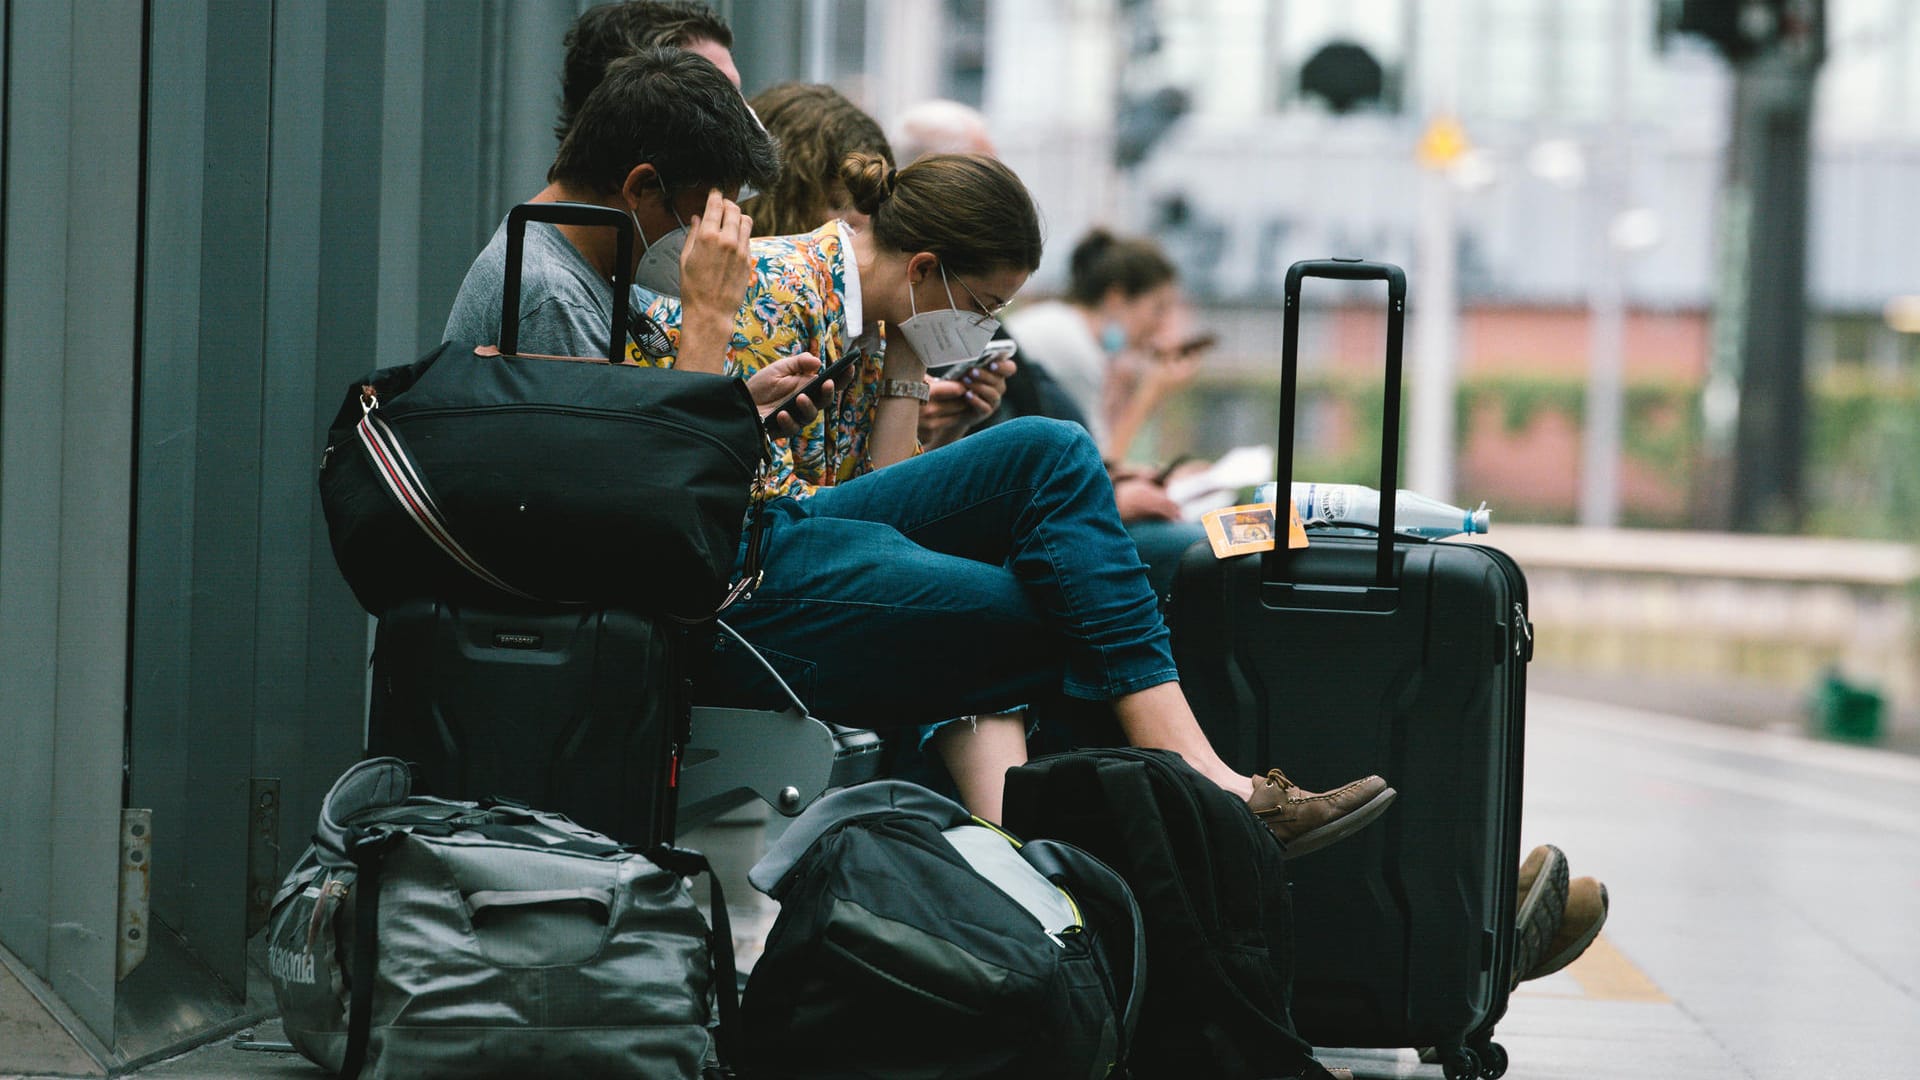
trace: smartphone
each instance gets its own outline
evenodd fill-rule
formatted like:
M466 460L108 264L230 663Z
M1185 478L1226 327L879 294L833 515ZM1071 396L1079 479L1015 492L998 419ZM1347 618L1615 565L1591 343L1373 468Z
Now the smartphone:
M1011 359L1018 350L1017 344L1010 338L990 340L979 356L953 365L939 373L936 377L943 379L957 381L971 371L1002 359Z
M862 355L858 350L850 350L832 365L826 366L808 383L773 410L767 413L762 424L771 432L777 417L792 406L799 397L806 396L818 407L823 404L816 396L826 382L834 380L836 392L846 389L842 378Z
M1218 341L1217 335L1210 333L1201 333L1183 341L1173 348L1169 354L1171 358L1183 358L1213 347Z

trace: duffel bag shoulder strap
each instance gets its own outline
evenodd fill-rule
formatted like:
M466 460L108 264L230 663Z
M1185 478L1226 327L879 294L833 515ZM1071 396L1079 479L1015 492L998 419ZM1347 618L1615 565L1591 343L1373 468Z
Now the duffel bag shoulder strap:
M520 599L559 604L574 604L579 602L544 598L517 588L489 570L458 541L415 466L402 439L376 414L379 402L374 386L362 386L363 415L355 430L357 436L384 485L404 512L432 543L469 572L494 588Z
M348 853L356 866L355 893L355 917L351 976L348 988L349 1006L347 1040L339 1076L340 1080L355 1080L364 1066L369 1045L378 960L378 910L383 863L388 850L405 833L380 830L357 831L349 838Z
M740 1029L740 990L733 960L733 921L727 917L727 896L720 888L720 877L699 851L662 844L645 851L647 860L665 871L685 877L704 873L712 890L713 926L707 937L707 947L713 958L714 995L719 999L720 1023L714 1027L713 1042L722 1066L729 1068L738 1060L734 1052L733 1040Z

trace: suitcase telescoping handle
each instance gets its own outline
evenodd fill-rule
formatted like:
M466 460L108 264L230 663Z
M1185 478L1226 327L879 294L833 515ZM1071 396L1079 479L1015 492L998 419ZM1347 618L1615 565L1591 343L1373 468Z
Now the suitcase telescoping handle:
M635 225L627 213L605 206L570 202L523 203L509 210L499 349L504 355L517 355L523 248L526 225L529 220L551 224L614 228L617 240L613 284L613 306L607 357L612 364L623 363L623 328L627 325Z
M1406 281L1402 268L1386 263L1337 258L1296 262L1287 271L1284 287L1283 372L1278 438L1277 499L1290 498L1294 453L1301 286L1306 277L1357 281L1384 280L1388 287L1382 451L1379 486L1381 492L1377 544L1376 588L1393 588L1394 517L1396 500ZM1268 583L1285 583L1291 551L1283 541L1263 555L1263 580Z

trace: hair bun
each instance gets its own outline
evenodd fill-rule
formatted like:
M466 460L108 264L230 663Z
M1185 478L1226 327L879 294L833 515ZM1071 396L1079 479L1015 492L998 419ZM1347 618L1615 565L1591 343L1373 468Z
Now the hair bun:
M839 174L854 207L862 213L871 216L877 212L881 204L893 196L899 184L899 173L884 156L872 153L854 152L844 158L839 169Z

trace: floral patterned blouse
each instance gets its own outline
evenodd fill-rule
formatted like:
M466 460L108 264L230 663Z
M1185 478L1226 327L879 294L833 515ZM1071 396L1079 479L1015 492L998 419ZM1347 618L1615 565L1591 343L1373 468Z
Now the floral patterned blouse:
M818 488L872 471L869 454L884 360L884 340L878 332L863 332L858 272L847 226L833 220L810 234L753 239L750 249L758 267L736 321L726 373L745 378L781 357L811 352L829 366L852 350L860 353L842 391L808 426L790 438L776 440L772 494L806 497ZM680 329L680 300L634 289L635 330L628 345L628 359L657 366L672 367Z

